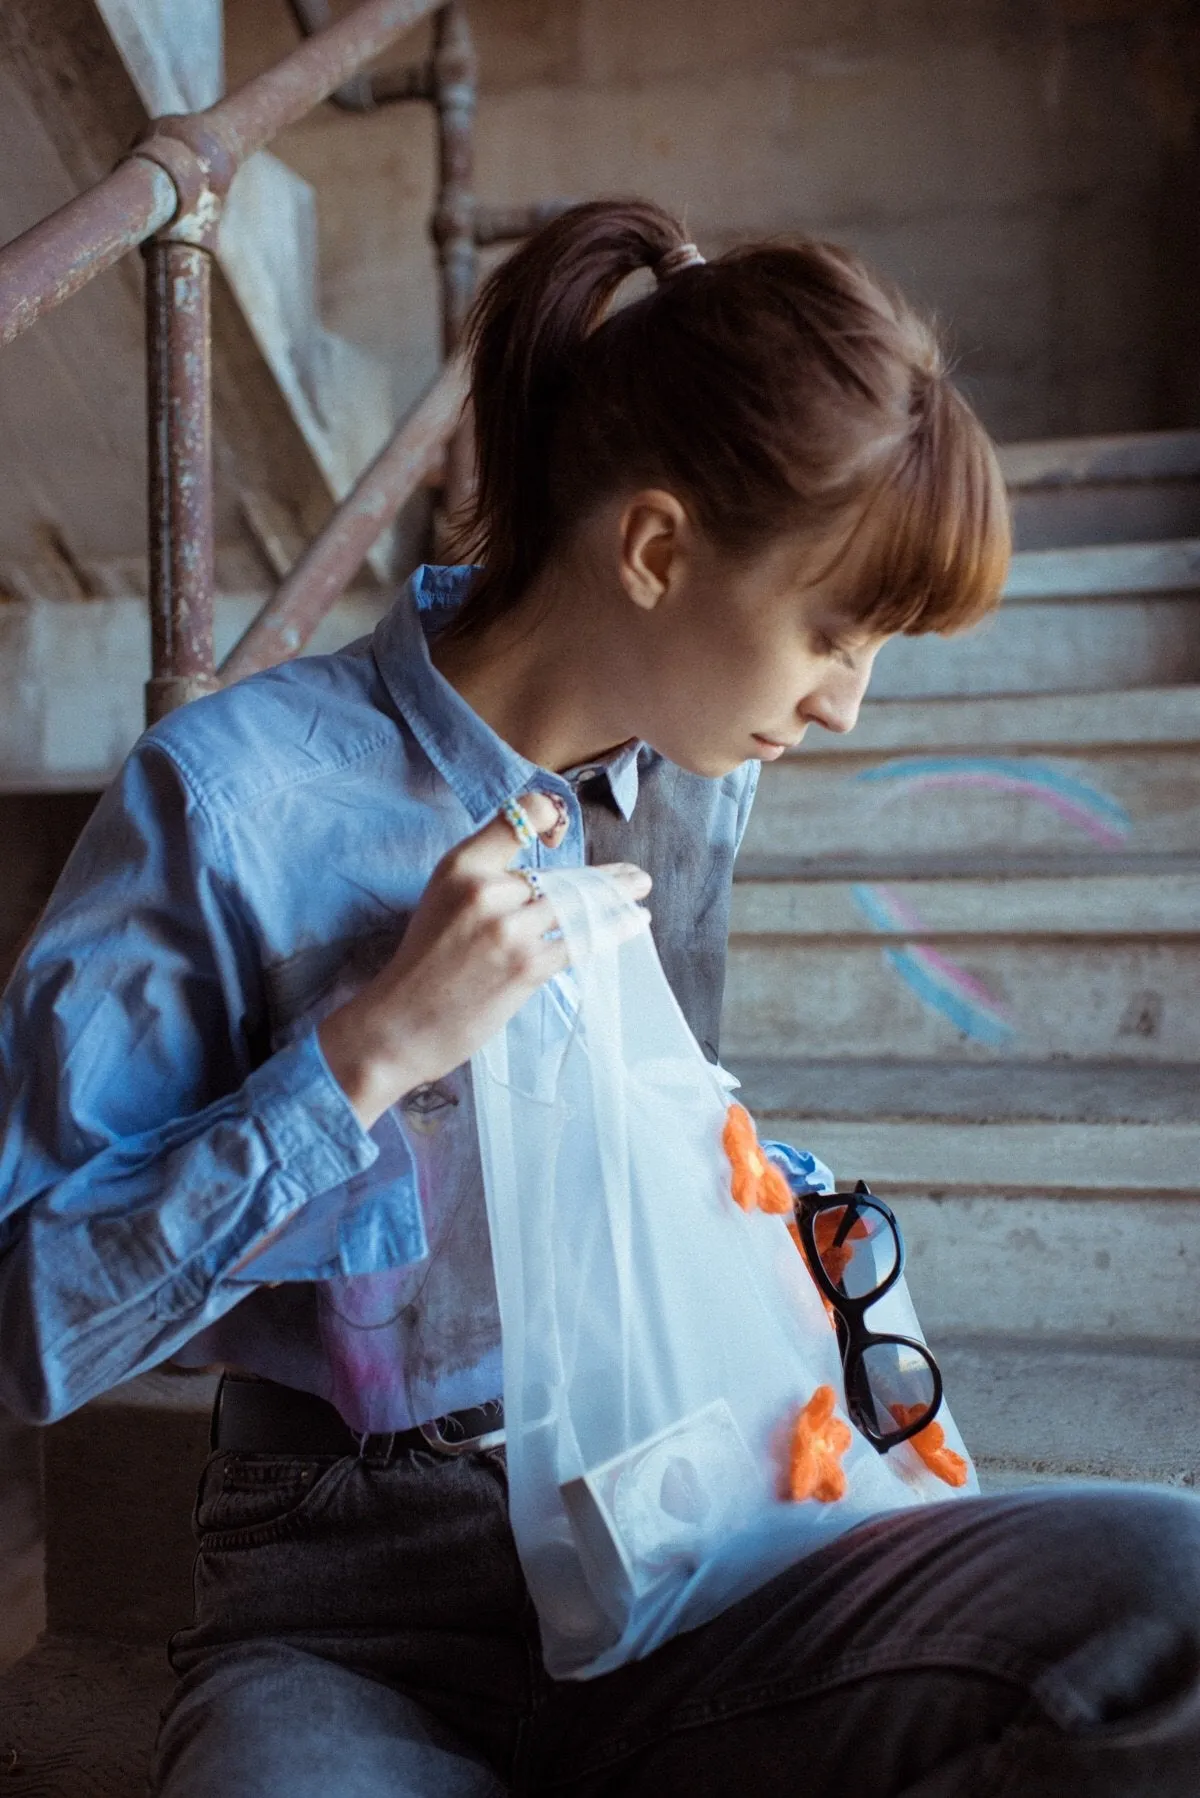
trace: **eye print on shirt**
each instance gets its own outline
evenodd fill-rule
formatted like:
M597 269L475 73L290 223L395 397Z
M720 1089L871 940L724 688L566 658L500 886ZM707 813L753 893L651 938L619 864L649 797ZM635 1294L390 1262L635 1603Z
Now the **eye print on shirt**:
M400 1106L406 1126L422 1136L434 1135L446 1120L447 1116L459 1103L459 1097L451 1088L439 1081L413 1088L402 1100Z

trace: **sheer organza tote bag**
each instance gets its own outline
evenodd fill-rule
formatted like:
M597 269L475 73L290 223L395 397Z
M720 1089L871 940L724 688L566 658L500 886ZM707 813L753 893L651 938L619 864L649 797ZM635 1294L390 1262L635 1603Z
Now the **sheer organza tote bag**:
M822 1291L803 1252L784 1177L762 1152L747 1114L730 1103L730 1080L705 1060L666 982L643 913L595 869L545 872L543 888L571 955L570 971L540 991L473 1060L472 1072L503 1335L504 1391L513 1531L541 1624L546 1664L553 1677L589 1677L648 1653L674 1634L705 1622L835 1536L874 1514L978 1489L961 1441L943 1404L935 1425L941 1462L917 1435L881 1454L852 1419L862 1394L847 1396L836 1304L867 1299L856 1330L920 1340L901 1277L874 1304L868 1293L889 1280L887 1220L821 1199L805 1230L834 1277ZM911 1368L896 1347L870 1370L877 1385L894 1377L899 1417Z

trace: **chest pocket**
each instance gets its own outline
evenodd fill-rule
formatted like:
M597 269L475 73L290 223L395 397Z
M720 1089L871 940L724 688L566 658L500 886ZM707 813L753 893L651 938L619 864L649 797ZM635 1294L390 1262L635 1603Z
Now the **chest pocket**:
M285 1046L312 1023L319 1022L365 984L385 964L398 945L408 920L404 918L388 929L311 945L264 971L264 978L271 1052Z

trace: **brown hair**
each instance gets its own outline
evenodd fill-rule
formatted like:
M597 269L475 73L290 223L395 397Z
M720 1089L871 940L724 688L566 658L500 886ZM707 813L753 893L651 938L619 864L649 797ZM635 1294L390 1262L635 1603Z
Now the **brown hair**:
M592 506L626 486L661 485L675 491L716 546L727 552L754 552L785 532L824 534L851 526L835 565L853 549L850 613L873 632L950 632L983 617L998 601L1011 549L1008 503L992 444L967 403L950 383L933 329L851 253L830 244L806 241L755 244L666 273L652 292L610 313L609 304L624 279L679 249L686 234L667 212L645 201L600 201L574 207L540 230L493 272L480 293L468 329L477 448L477 481L460 548L483 565L451 630L456 634L481 630L516 600Z

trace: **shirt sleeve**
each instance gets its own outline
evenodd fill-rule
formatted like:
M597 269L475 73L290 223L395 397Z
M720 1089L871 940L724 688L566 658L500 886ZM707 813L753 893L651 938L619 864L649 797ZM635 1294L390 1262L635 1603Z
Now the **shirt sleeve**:
M246 1295L237 1268L312 1199L369 1168L379 1153L326 1064L314 1029L255 1065L263 1027L261 977L249 922L226 866L220 832L169 753L150 737L140 744L86 826L0 1004L0 1404L33 1421L47 1422L164 1358Z

